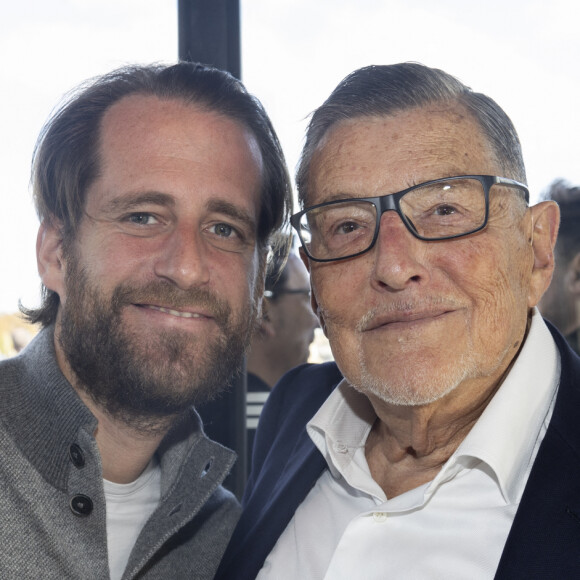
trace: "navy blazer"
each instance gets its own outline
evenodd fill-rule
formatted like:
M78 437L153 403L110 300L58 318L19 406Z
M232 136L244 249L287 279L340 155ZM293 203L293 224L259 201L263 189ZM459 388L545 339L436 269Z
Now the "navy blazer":
M301 503L327 466L324 459L312 442L304 428L342 378L334 362L320 365L303 365L288 373L271 393L260 419L253 456L253 467L243 500L244 509L216 577L222 580L254 580L265 560ZM556 330L550 327L561 356L562 370L559 388L552 418L534 464L499 563L495 578L508 580L527 579L580 579L580 359Z

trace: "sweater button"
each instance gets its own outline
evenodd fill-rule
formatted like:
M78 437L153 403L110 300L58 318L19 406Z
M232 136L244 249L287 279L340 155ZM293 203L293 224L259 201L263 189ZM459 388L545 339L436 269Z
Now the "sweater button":
M74 466L80 469L85 466L85 460L83 452L81 448L78 444L74 443L69 446L69 456Z
M70 506L73 513L78 516L85 517L90 515L93 509L93 503L91 499L87 496L82 494L77 494L71 498L70 502Z

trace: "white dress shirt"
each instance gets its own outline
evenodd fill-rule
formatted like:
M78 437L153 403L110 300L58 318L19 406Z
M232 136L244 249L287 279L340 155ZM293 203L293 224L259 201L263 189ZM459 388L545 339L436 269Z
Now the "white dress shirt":
M486 579L493 578L535 457L550 420L560 374L560 359L554 340L536 309L525 343L506 379L471 431L431 482L389 499L371 476L365 455L365 443L376 416L368 400L343 381L322 406L307 427L309 435L328 463L328 467L302 503L265 562L257 580L337 580L401 578L408 579Z

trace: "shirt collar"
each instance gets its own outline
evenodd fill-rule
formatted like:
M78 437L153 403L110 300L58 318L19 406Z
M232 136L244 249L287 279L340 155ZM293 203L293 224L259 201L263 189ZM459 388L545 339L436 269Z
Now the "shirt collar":
M534 309L530 328L523 347L500 388L470 432L445 467L450 467L461 458L473 457L483 461L493 470L506 502L518 503L540 443L549 422L560 376L560 357L553 339L538 310Z
M492 470L506 502L518 502L542 437L549 421L560 375L560 357L550 333L538 311L534 309L529 332L518 356L502 385L468 435L428 487L427 494L432 493L440 483L452 477L462 468L472 466L483 460ZM344 475L358 448L363 447L376 415L368 399L343 380L328 398L307 426L308 434L325 459L332 474L336 477L340 474Z

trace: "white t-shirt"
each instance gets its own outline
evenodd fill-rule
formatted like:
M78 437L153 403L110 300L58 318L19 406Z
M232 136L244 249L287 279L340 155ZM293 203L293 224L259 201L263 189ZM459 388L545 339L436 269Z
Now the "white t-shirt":
M148 519L158 506L160 499L160 489L161 471L158 463L154 458L141 475L133 482L126 484L114 483L103 479L106 504L106 516L109 566L111 580L119 580L124 573L130 554L141 531Z

